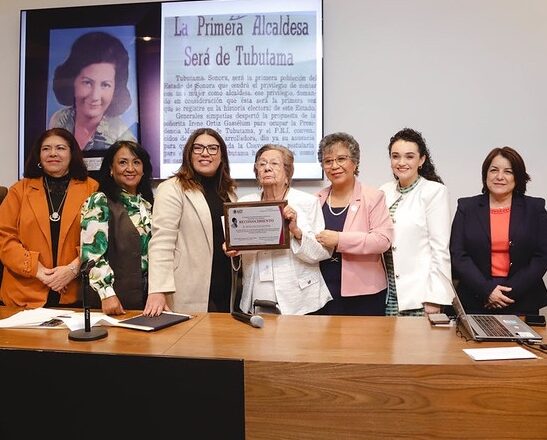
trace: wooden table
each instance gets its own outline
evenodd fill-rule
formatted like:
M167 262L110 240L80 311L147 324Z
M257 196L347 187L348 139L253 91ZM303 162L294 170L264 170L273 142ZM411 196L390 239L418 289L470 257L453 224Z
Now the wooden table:
M432 328L425 318L294 316L265 316L264 328L256 329L219 314L210 314L167 351L169 355L195 357L228 358L243 358L245 362L245 405L246 433L248 439L497 439L547 439L547 363L545 359L477 362L468 357L461 349L517 344L467 342L456 335L455 328Z
M244 360L245 432L248 439L547 439L547 365L545 356L538 353L540 359L478 362L468 357L461 349L517 345L513 343L485 343L467 342L457 336L454 328L432 328L425 318L294 316L265 316L264 328L256 329L233 319L228 314L202 314L190 321L153 334L110 327L108 339L91 342L70 342L63 330L0 330L0 347L124 354L131 353L180 358ZM545 329L539 329L542 335L547 336Z

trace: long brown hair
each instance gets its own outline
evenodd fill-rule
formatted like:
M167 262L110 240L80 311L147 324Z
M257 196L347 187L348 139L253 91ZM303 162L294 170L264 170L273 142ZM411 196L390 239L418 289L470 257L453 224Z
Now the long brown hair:
M192 147L197 137L204 134L214 137L220 146L221 162L217 170L216 175L219 179L218 189L218 193L223 200L228 200L230 195L235 195L236 185L235 181L231 178L230 173L229 161L226 143L220 134L215 130L211 128L198 128L188 138L183 151L183 160L181 166L175 175L178 179L183 189L188 190L190 189L204 191L198 177L199 173L193 167L191 158L192 152Z

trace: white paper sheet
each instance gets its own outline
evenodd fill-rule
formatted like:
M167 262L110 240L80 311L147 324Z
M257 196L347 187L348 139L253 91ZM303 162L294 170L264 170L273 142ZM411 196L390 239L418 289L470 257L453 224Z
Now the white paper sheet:
M78 312L71 315L63 316L59 317L71 331L77 330L85 328L84 312ZM115 326L119 324L119 320L100 312L90 312L90 326Z
M495 347L493 348L463 349L463 351L473 359L478 361L491 360L520 359L532 359L539 358L535 354L521 347Z
M37 308L35 309L24 310L4 319L0 319L0 328L22 328L35 327L54 318L58 318L61 316L66 316L68 317L75 313L73 310L59 309Z
M76 330L85 328L84 313L65 309L36 308L36 309L23 310L5 319L0 319L0 328L24 328L29 329L33 328L62 329ZM115 326L119 324L119 320L100 312L90 312L90 322L91 326L103 325L108 326ZM52 326L46 323L54 318L60 320L63 324Z

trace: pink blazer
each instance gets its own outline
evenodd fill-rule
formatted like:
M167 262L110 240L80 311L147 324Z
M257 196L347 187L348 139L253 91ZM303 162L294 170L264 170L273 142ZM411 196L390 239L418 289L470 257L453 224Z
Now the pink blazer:
M384 193L374 188L363 185L356 179L352 197L343 229L339 234L339 241L337 249L342 255L341 296L354 296L378 293L387 287L387 279L383 261L383 253L390 248L393 235L393 224L386 206ZM322 207L326 201L331 187L326 187L317 194Z

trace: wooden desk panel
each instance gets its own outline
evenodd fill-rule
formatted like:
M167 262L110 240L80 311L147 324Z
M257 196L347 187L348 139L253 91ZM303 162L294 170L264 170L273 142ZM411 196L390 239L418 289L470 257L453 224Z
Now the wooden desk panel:
M129 329L109 327L108 337L102 340L76 342L68 339L68 329L0 329L0 369L3 381L0 387L0 440L9 440L33 438L80 439L121 438L180 438L197 439L244 438L244 364L239 360L204 359L166 356L166 351L202 319L202 315L183 323L152 333ZM0 317L8 317L15 309L0 308ZM104 422L108 418L112 419L107 429ZM128 317L136 312L128 312Z
M314 363L268 363L252 361L245 363L246 431L248 439L456 439L545 439L547 435L547 367L527 365L413 365L318 364Z
M194 359L173 357L40 350L0 349L0 362L3 379L0 391L0 440L51 439L65 440L127 439L240 439L244 437L244 365L240 360Z
M473 361L463 352L462 348L495 347L501 344L468 342L455 335L455 328L432 328L425 318L343 317L305 316L265 316L264 328L256 329L221 314L209 314L167 352L177 356L224 358L243 358L245 362L245 410L247 439L440 439L547 439L547 366L545 359L480 362Z
M530 439L547 439L547 359L476 362L463 353L462 348L494 347L502 344L467 342L457 336L454 328L431 328L426 318L342 317L310 316L265 316L265 328L255 329L224 314L205 314L185 323L152 334L125 329L109 328L109 336L104 340L89 342L68 341L67 330L0 330L0 347L99 353L157 355L170 357L244 360L245 410L246 439ZM539 329L540 333L547 339L546 329Z

